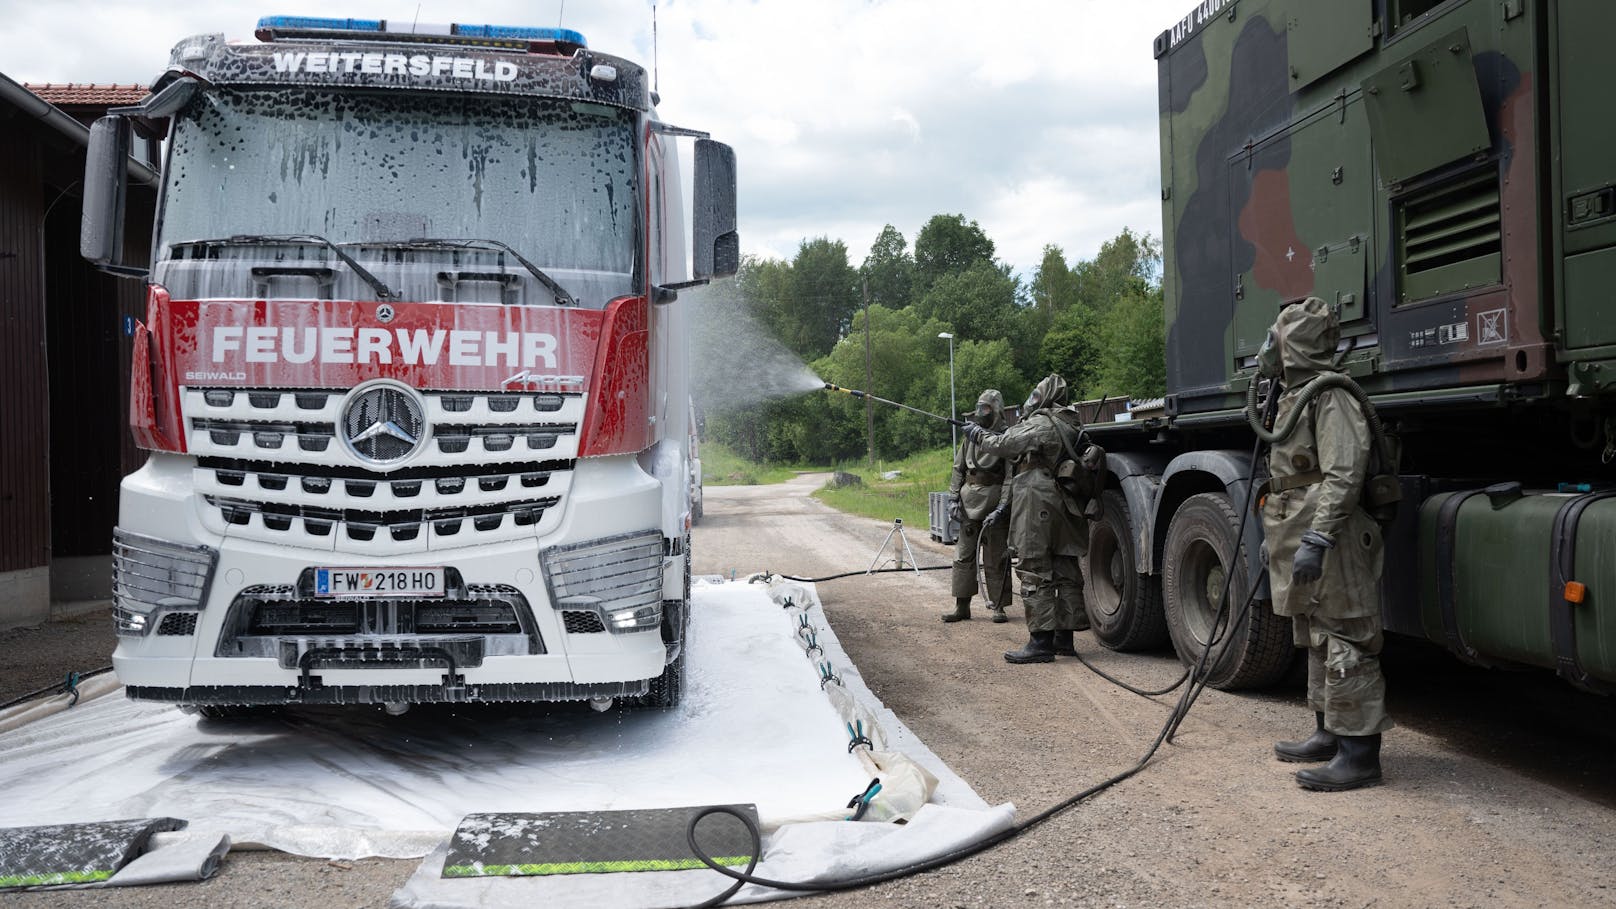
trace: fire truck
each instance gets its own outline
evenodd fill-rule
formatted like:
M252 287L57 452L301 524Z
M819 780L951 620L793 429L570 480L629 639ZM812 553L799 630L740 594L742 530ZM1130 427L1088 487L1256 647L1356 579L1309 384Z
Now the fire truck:
M87 163L82 253L98 267L148 284L147 316L133 331L131 431L150 459L123 482L114 546L115 669L129 696L217 715L270 705L380 704L397 713L416 703L580 700L671 707L681 698L689 622L690 463L688 313L678 291L736 271L734 151L699 132L662 123L646 70L589 48L583 35L568 29L276 16L259 20L254 43L203 35L181 41L147 99L94 124ZM135 125L167 134L150 269L127 262L123 239L128 145Z

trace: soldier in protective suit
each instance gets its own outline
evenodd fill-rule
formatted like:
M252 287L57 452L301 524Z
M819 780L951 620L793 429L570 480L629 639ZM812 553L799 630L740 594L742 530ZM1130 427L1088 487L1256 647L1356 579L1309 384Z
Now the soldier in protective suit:
M955 500L951 508L960 526L952 572L952 592L956 600L955 610L942 616L944 623L970 619L970 602L978 590L978 548L986 572L988 589L983 593L991 603L994 623L1007 622L1004 610L1011 596L1008 544L1008 522L1001 519L985 527L984 521L1001 503L1008 474L1008 461L982 450L968 435L956 453L950 487ZM999 390L987 389L979 396L974 414L974 423L992 432L1003 432L1005 428L1003 398Z
M1051 662L1056 654L1075 655L1072 632L1089 627L1083 603L1079 555L1086 550L1088 533L1086 519L1072 513L1055 477L1064 447L1054 413L1064 405L1068 388L1061 376L1052 374L1041 381L1029 396L1021 423L998 435L973 424L966 427L966 434L980 450L1013 461L1014 476L1010 507L1010 543L1015 555L1030 639L1023 648L1003 654L1010 663ZM989 525L1003 519L1004 504L986 519Z
M1355 399L1344 389L1328 387L1306 404L1308 384L1331 370L1340 334L1338 316L1324 300L1314 297L1282 309L1258 358L1264 374L1283 375L1285 390L1279 400L1277 426L1299 405L1305 408L1292 435L1273 445L1269 455L1270 478L1261 509L1275 613L1292 618L1294 642L1308 652L1308 701L1316 715L1316 731L1303 741L1276 743L1276 756L1290 762L1330 761L1327 765L1297 772L1299 786L1317 790L1347 790L1380 782L1380 734L1392 725L1385 709L1385 685L1378 659L1383 645L1378 584L1383 566L1380 527L1359 504L1371 451L1371 430Z

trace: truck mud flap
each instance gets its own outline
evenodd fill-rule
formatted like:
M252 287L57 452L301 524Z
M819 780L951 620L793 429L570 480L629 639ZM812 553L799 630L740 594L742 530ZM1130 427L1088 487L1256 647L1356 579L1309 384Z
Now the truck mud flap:
M686 834L689 823L705 806L679 808L572 812L474 814L463 818L450 841L442 877L521 876L701 869L705 867L689 847ZM705 852L724 866L745 866L758 856L746 827L736 818L716 814L701 821L697 839ZM726 806L758 822L755 804Z

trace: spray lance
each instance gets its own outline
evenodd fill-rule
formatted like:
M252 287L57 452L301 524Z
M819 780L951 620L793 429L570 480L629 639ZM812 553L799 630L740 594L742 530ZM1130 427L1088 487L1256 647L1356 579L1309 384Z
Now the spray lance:
M831 383L824 383L824 390L843 393L858 398L870 400L945 422L957 427L963 427L967 425L965 421L947 417L923 410L895 401L879 397L868 392L840 387Z

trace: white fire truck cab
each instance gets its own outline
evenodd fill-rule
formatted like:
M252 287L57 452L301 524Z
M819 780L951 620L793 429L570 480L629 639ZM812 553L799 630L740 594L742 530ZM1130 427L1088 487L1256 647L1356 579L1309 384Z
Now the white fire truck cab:
M218 712L256 705L581 700L672 705L680 698L689 615L690 427L687 313L677 291L736 271L734 152L701 133L660 123L644 69L594 50L573 30L274 16L259 21L254 44L204 34L181 42L147 100L95 123L87 165L83 254L101 268L149 283L148 316L134 330L131 425L149 461L123 482L114 549L115 668L129 696ZM127 150L135 118L168 131L150 271L121 261ZM693 139L693 223L686 222L677 145Z

